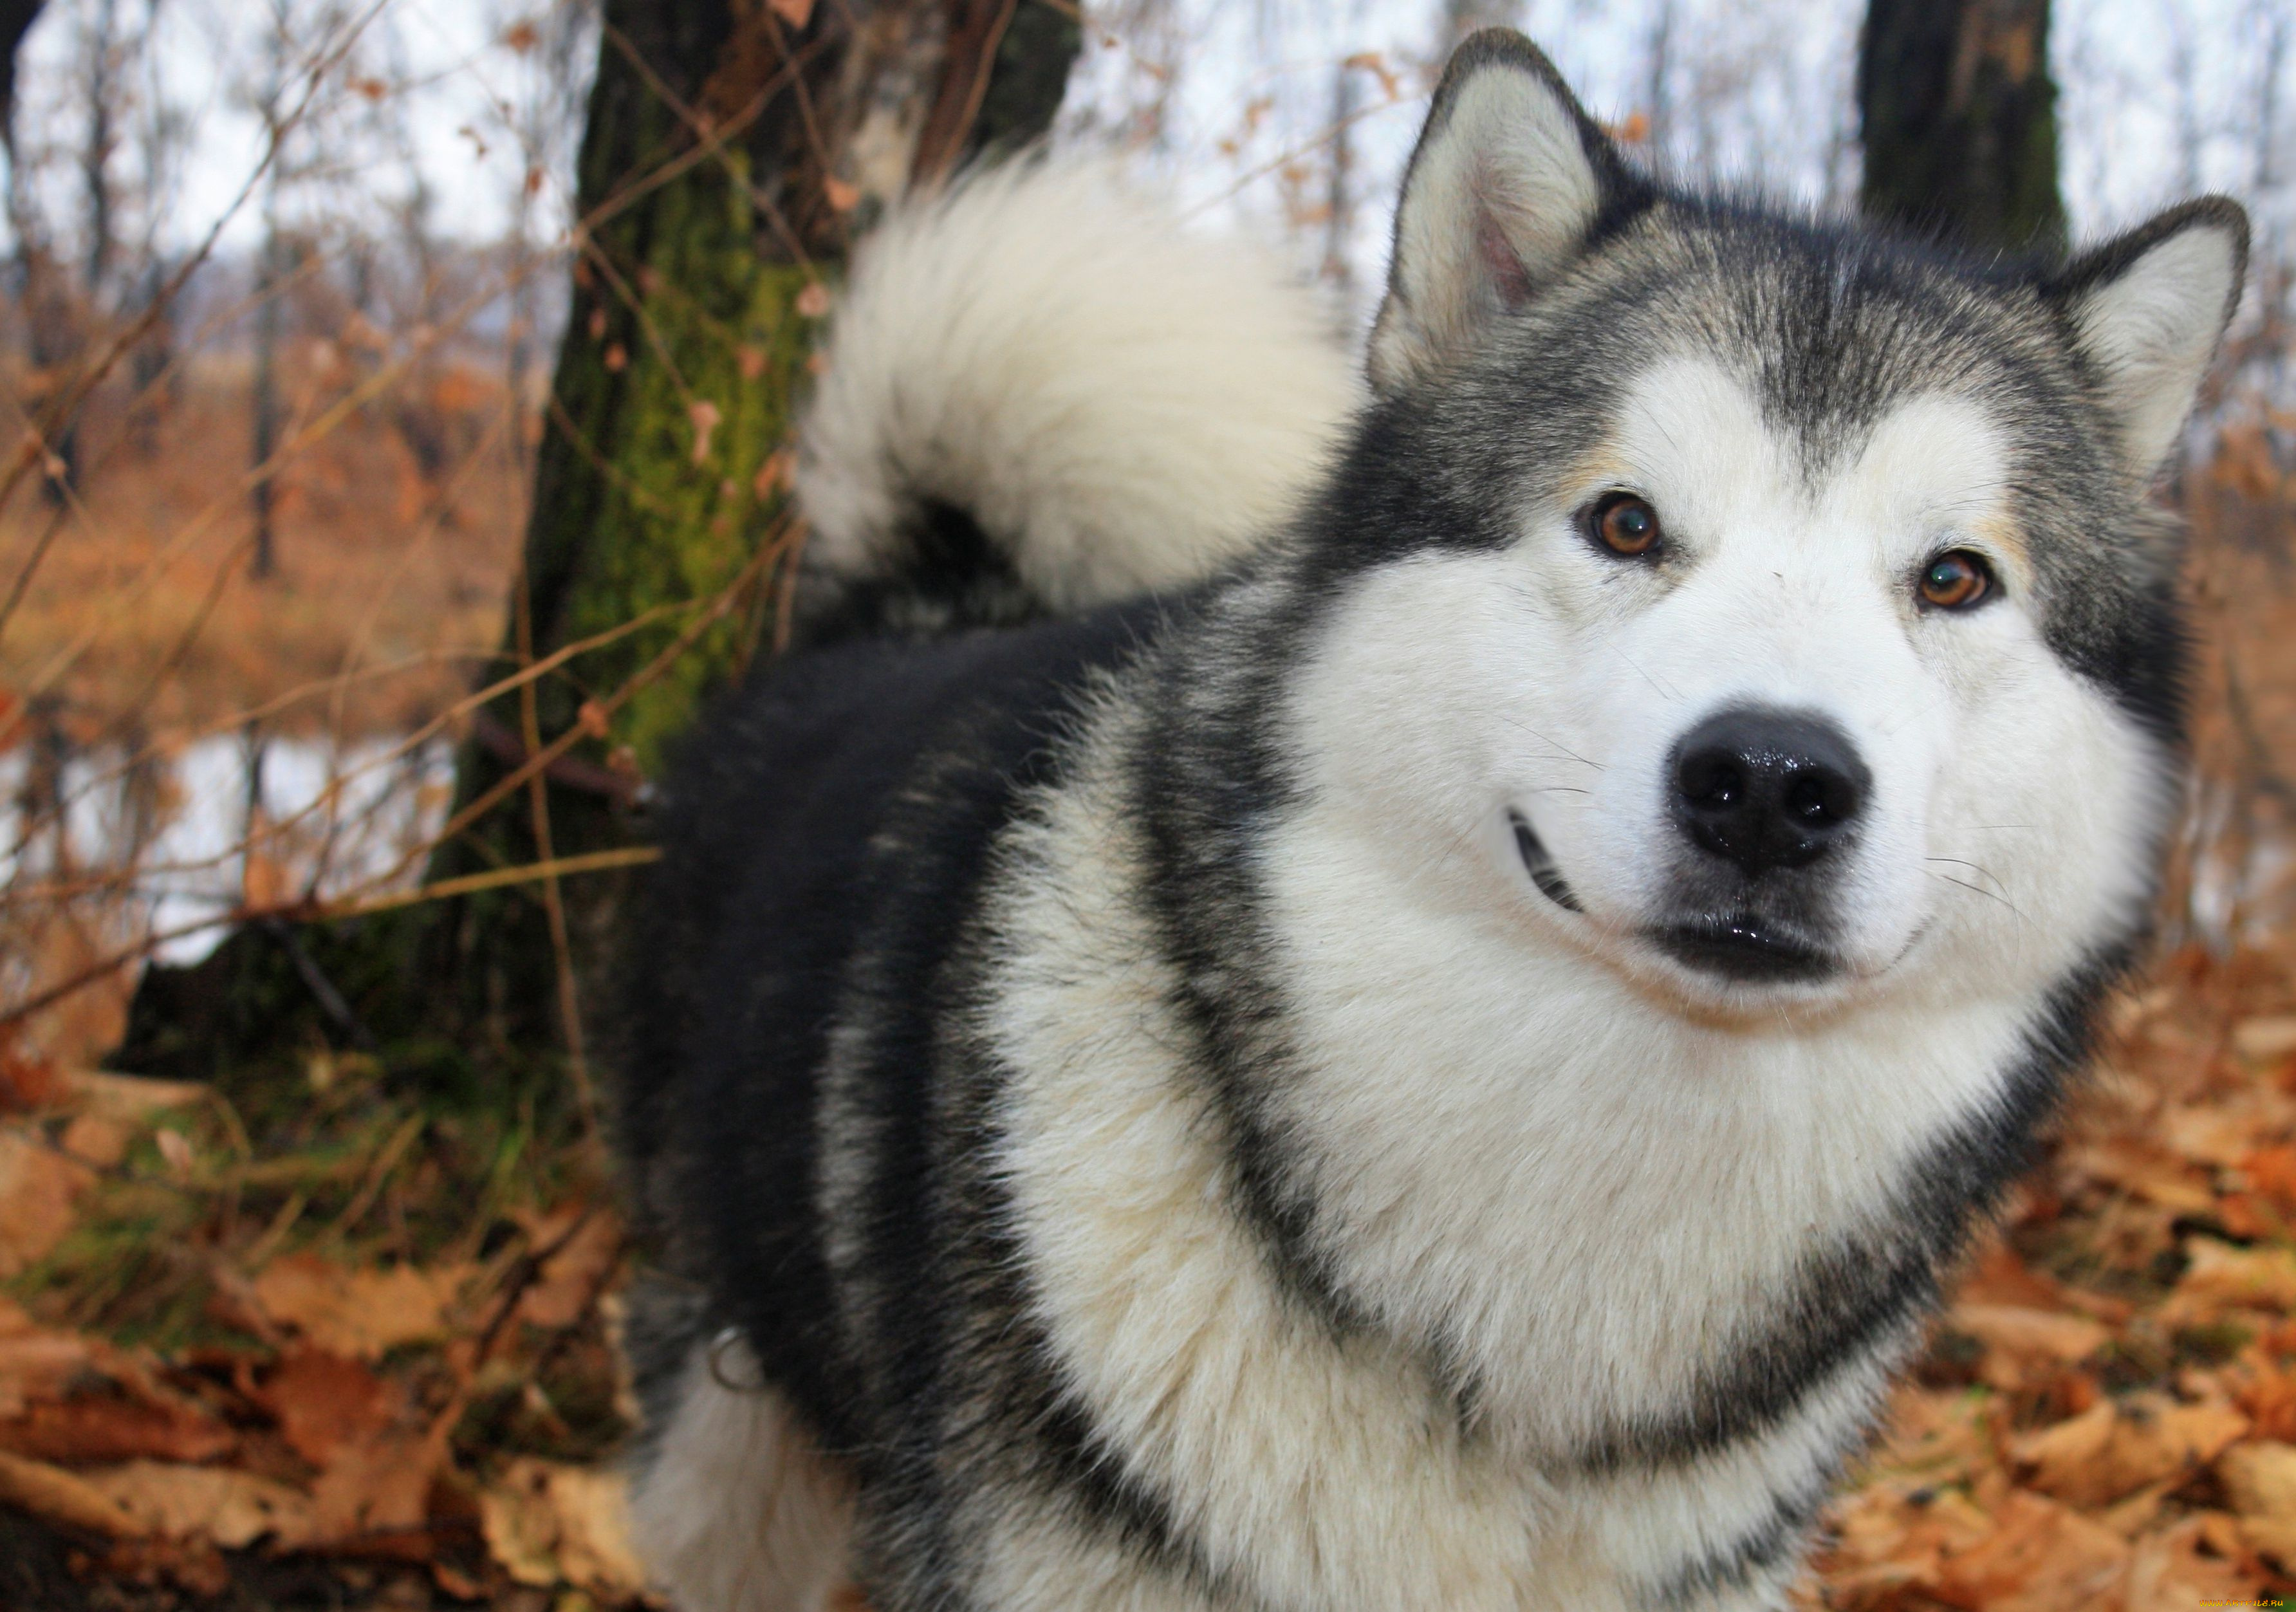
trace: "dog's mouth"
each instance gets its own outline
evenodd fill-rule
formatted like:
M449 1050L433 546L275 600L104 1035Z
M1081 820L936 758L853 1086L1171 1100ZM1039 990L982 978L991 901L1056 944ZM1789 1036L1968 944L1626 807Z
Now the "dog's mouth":
M1517 851L1533 884L1543 895L1567 911L1577 912L1582 911L1580 903L1561 874L1558 864L1525 817L1518 813L1509 814Z
M1739 984L1791 983L1820 980L1839 971L1842 963L1831 949L1816 944L1787 926L1759 913L1742 912L1704 915L1648 931L1648 938L1664 953L1691 969Z

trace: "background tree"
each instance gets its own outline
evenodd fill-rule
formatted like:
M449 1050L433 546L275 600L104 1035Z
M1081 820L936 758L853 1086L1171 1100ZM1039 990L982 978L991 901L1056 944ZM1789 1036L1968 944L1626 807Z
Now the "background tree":
M1860 37L1855 90L1865 155L1861 202L1867 214L1973 245L2013 250L2062 245L2067 228L2059 189L2054 87L2048 56L2049 0L1871 0Z
M1081 37L1073 11L1036 0L859 0L821 7L793 0L608 0L578 168L574 294L537 450L532 511L502 660L554 669L487 704L461 757L447 835L430 863L430 880L482 878L494 869L611 859L643 837L637 781L654 773L703 698L771 643L775 610L796 550L782 504L791 415L848 245L886 205L987 147L1027 140L1050 125ZM408 1064L469 1077L490 1052L515 1066L554 1043L583 1071L583 1002L610 938L618 881L593 873L462 896L373 919L242 931L197 969L147 971L119 1060L127 1068L217 1076L299 1053L314 1035L399 1047Z

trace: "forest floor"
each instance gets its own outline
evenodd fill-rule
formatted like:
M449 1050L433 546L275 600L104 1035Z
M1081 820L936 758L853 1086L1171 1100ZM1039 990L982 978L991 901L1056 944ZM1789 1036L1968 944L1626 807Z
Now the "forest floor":
M600 1612L644 1604L617 1463L635 1416L615 1338L629 1258L603 1153L543 1089L428 1089L364 1055L314 1044L300 1063L203 1086L97 1074L99 1039L80 1057L0 1044L0 1612L494 1606L529 1612ZM2118 1004L2098 1065L1964 1281L1873 1450L1833 1506L1800 1602L1849 1612L2168 1612L2296 1595L2296 929L2283 904L2296 767L2296 579L2284 536L2296 523L2275 479L2231 453L2208 475L2190 580L2204 638L2194 822L2169 880L2172 933L2212 912L2215 949L2183 943ZM85 638L61 690L98 724L142 709L155 732L192 732L358 666L430 657L443 670L356 693L312 719L355 731L402 732L467 688L468 667L435 651L496 643L516 531L509 471L426 480L388 419L333 438L283 501L282 579L253 585L234 571L245 528L217 520L130 617L118 599L145 571L70 518L6 638L0 688ZM168 512L234 495L245 432L193 406L172 417L151 467L99 485L95 519L148 561L175 541ZM0 575L40 540L40 514L20 508L0 525ZM466 465L482 455L488 408L461 401Z
M515 1123L396 1101L370 1062L315 1052L298 1089L239 1092L16 1066L0 1147L0 1608L23 1609L487 1605L560 1612L644 1604L615 1459L634 1414L615 1342L627 1252L594 1154L578 1137L549 1142ZM2020 1187L1895 1403L1888 1433L1827 1514L1828 1541L1800 1592L1803 1606L1857 1611L2170 1612L2296 1594L2296 982L2284 953L2247 949L2223 960L2183 951L2118 1006L2104 1053L2039 1170Z

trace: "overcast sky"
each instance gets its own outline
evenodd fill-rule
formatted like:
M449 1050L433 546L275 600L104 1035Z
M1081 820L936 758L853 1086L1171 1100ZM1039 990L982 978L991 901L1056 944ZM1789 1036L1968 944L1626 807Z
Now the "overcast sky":
M1333 110L1333 63L1357 52L1376 59L1356 75L1357 260L1376 275L1394 184L1420 117L1440 7L1428 0L1172 0L1169 39L1118 37L1095 27L1064 123L1097 139L1138 132L1137 111L1162 94L1167 115L1144 160L1202 207L1274 225L1286 206L1283 160L1314 149ZM474 242L500 237L531 162L517 131L539 102L579 106L563 76L507 42L520 20L548 17L550 0L382 0L357 45L354 70L382 99L338 94L294 157L302 176L285 205L348 211L405 196L417 171L431 193L434 228ZM2265 0L2059 0L2052 49L2063 96L2063 184L2078 230L2092 231L2136 217L2198 182L2249 194L2254 190ZM1668 161L1690 172L1743 176L1823 200L1855 179L1849 94L1859 0L1672 0ZM182 158L161 188L160 238L179 248L202 235L243 185L259 151L273 0L157 0L152 82L141 94L139 117L163 104L185 120ZM1652 37L1663 0L1523 0L1518 15L1602 116L1618 120L1650 110ZM19 72L29 149L51 148L45 178L52 215L69 218L77 202L67 155L84 136L76 76L91 22L107 0L50 0ZM543 151L538 232L562 228L571 149ZM135 192L140 148L131 127L113 160L124 191ZM244 249L258 237L259 218L249 209L226 231L229 244ZM141 27L154 0L110 0L124 27ZM312 0L280 0L297 19L316 14ZM299 61L323 45L308 35L294 41Z

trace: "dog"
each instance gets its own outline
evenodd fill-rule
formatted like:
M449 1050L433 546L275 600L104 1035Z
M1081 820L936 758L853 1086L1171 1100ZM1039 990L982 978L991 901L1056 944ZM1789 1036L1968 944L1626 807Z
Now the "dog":
M2195 200L2069 261L1997 260L1653 179L1628 160L1527 40L1488 31L1448 63L1405 178L1365 389L1282 277L1069 164L1023 160L889 221L858 266L803 434L798 493L813 528L795 606L800 645L706 721L664 787L663 857L629 926L619 1130L636 1215L656 1259L628 1327L647 1423L632 1502L642 1550L685 1612L815 1609L850 1579L879 1612L1346 1612L1780 1608L1824 1502L1939 1305L1941 1281L2030 1153L2144 936L2183 768L2176 530L2148 502L2241 291L2248 225L2232 201Z

